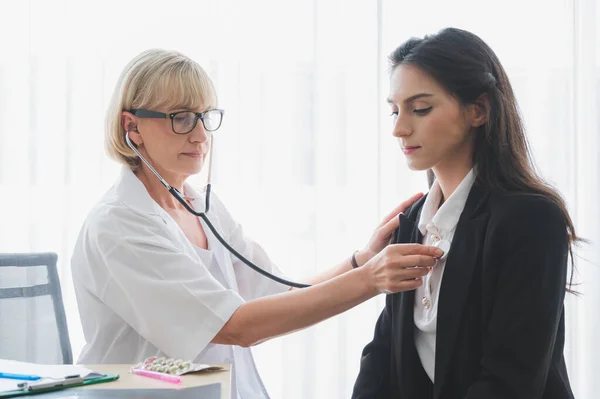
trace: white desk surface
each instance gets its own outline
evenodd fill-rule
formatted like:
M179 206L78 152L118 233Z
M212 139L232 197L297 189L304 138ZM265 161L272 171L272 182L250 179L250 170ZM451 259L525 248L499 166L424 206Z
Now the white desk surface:
M103 373L119 374L119 379L111 382L90 385L85 387L78 387L78 389L178 389L212 384L217 383L221 383L221 399L230 399L231 368L229 364L218 364L225 369L222 371L194 373L181 376L182 383L176 384L165 382L155 379L128 373L131 365L127 364L101 364L97 365L85 365L86 368Z

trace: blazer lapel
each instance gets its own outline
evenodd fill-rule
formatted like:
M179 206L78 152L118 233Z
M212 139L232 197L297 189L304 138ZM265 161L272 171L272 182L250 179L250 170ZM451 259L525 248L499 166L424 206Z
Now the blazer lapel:
M413 318L414 304L414 291L408 291L394 294L394 328L394 345L397 382L396 388L401 392L401 397L413 398L422 397L421 391L429 379L418 365L420 361L414 345L414 322ZM423 238L413 218L418 220L422 203L415 205L416 211L408 217L400 214L400 226L396 236L395 243L421 243Z
M396 237L395 243L421 243L423 238L421 234L415 221L408 217L403 214L399 214L399 228L397 232ZM417 216L417 218L420 214L420 209Z
M438 398L443 386L456 339L473 272L479 258L476 248L480 247L478 242L484 234L489 214L481 212L484 204L489 194L475 184L471 190L464 209L459 220L447 259L440 289L437 318L435 373L434 398Z

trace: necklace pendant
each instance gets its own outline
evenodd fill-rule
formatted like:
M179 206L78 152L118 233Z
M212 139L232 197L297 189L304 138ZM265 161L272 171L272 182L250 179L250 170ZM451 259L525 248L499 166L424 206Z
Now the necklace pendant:
M430 309L431 305L431 304L430 300L426 297L424 296L421 301L423 305L426 309Z

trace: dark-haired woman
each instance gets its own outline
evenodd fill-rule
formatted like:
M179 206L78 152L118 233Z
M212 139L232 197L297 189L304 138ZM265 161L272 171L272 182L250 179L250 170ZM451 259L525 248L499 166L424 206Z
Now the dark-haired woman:
M376 325L373 341L364 348L359 375L354 387L353 398L451 399L463 398L500 399L573 398L563 355L565 333L563 300L569 287L568 260L574 242L578 240L564 202L558 193L544 182L534 171L514 94L506 73L493 51L476 35L462 30L450 28L425 38L408 40L391 54L391 80L389 102L394 120L393 132L412 170L428 170L434 180L428 195L416 203L403 215L394 240L398 243L421 243L449 249L417 290L388 295L385 307Z

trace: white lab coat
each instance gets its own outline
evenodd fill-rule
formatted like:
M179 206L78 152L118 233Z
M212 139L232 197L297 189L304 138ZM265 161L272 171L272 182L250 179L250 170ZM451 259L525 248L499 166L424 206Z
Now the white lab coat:
M135 363L151 356L173 357L200 363L229 363L233 364L232 397L244 399L268 397L255 366L250 349L236 346L211 344L210 342L235 311L244 301L285 291L290 288L263 277L240 262L221 245L202 221L208 242L208 251L194 246L167 212L151 198L141 181L127 168L123 168L120 178L88 215L78 238L72 259L72 275L86 343L78 362L85 364L112 363ZM215 227L230 244L250 260L277 275L282 275L260 246L243 235L241 226L235 222L215 194L211 194L211 205L208 216ZM186 185L183 191L197 210L204 210L204 196Z

